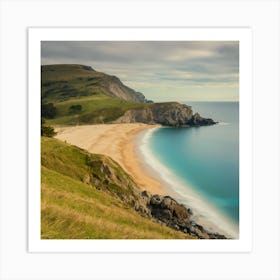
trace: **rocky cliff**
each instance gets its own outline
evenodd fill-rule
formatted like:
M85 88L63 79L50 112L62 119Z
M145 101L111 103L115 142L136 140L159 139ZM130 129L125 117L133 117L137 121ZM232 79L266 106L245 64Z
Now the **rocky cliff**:
M128 101L140 102L141 103L145 102L145 96L141 93L134 90L128 87L121 82L119 78L95 70L89 66L74 64L57 64L53 65L41 65L42 89L42 98L45 99L54 97L60 101L67 100L67 98L71 98L95 95L96 93L101 93L111 97L118 98Z
M115 123L132 123L139 122L149 124L159 124L167 126L173 126L177 127L182 126L191 126L212 125L216 123L212 119L206 118L201 117L198 113L193 114L192 107L187 105L176 102L167 102L165 103L154 103L149 105L142 108L131 109L125 112L125 114L116 120Z
M99 84L105 89L108 96L115 97L128 101L131 101L143 103L145 100L145 96L141 93L134 90L123 84L118 77L114 76L106 75L108 74L101 73L102 80Z

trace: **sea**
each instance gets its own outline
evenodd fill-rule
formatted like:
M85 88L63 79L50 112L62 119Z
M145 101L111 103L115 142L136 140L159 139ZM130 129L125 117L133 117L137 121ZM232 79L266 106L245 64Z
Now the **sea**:
M211 118L219 123L211 126L177 128L165 127L155 128L147 131L144 136L140 149L147 163L177 195L177 200L193 210L193 219L202 224L209 230L222 233L231 238L238 238L239 234L239 102L185 102L185 104L192 106L193 112L197 112L204 117Z

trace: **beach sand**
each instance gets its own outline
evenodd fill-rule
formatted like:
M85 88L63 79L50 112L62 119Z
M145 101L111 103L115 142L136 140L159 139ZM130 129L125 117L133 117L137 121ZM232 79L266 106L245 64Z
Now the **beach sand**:
M154 177L151 172L147 172L147 167L144 161L137 152L137 135L142 131L153 128L158 127L158 125L150 125L139 123L134 123L132 124L103 124L78 126L60 127L56 127L56 131L57 133L56 138L94 153L107 155L116 161L133 177L135 181L143 190L147 190L154 194L166 194L163 181Z

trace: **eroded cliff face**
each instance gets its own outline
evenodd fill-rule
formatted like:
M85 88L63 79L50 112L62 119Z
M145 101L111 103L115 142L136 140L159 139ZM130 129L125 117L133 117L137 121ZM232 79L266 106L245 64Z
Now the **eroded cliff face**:
M128 101L131 101L143 103L145 102L145 96L141 93L134 90L123 84L119 78L115 76L111 76L104 73L100 73L102 74L102 81L100 82L100 86L101 84L105 90L105 92L108 96L115 97Z
M211 125L216 123L211 119L203 118L197 113L193 114L191 106L175 102L168 102L164 103L155 103L145 107L141 108L133 109L126 111L126 113L115 121L115 123L135 123L137 122L149 124L159 124L167 126L172 126L176 127L183 126L192 126Z

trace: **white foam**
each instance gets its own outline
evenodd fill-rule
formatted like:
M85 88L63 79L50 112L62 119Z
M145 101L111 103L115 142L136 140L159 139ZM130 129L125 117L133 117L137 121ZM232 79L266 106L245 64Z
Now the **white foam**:
M143 136L140 146L140 152L143 154L145 162L157 173L159 177L163 180L171 187L173 191L179 195L179 202L185 204L186 206L191 208L194 214L194 218L196 222L202 224L207 230L214 231L225 234L227 236L233 238L238 238L239 233L238 226L234 221L232 221L222 213L213 205L208 202L197 193L191 188L190 184L181 179L177 176L167 167L158 159L157 159L149 145L149 140L154 132L160 128L154 128L146 131Z
M218 122L217 125L230 125L230 123L222 122Z

